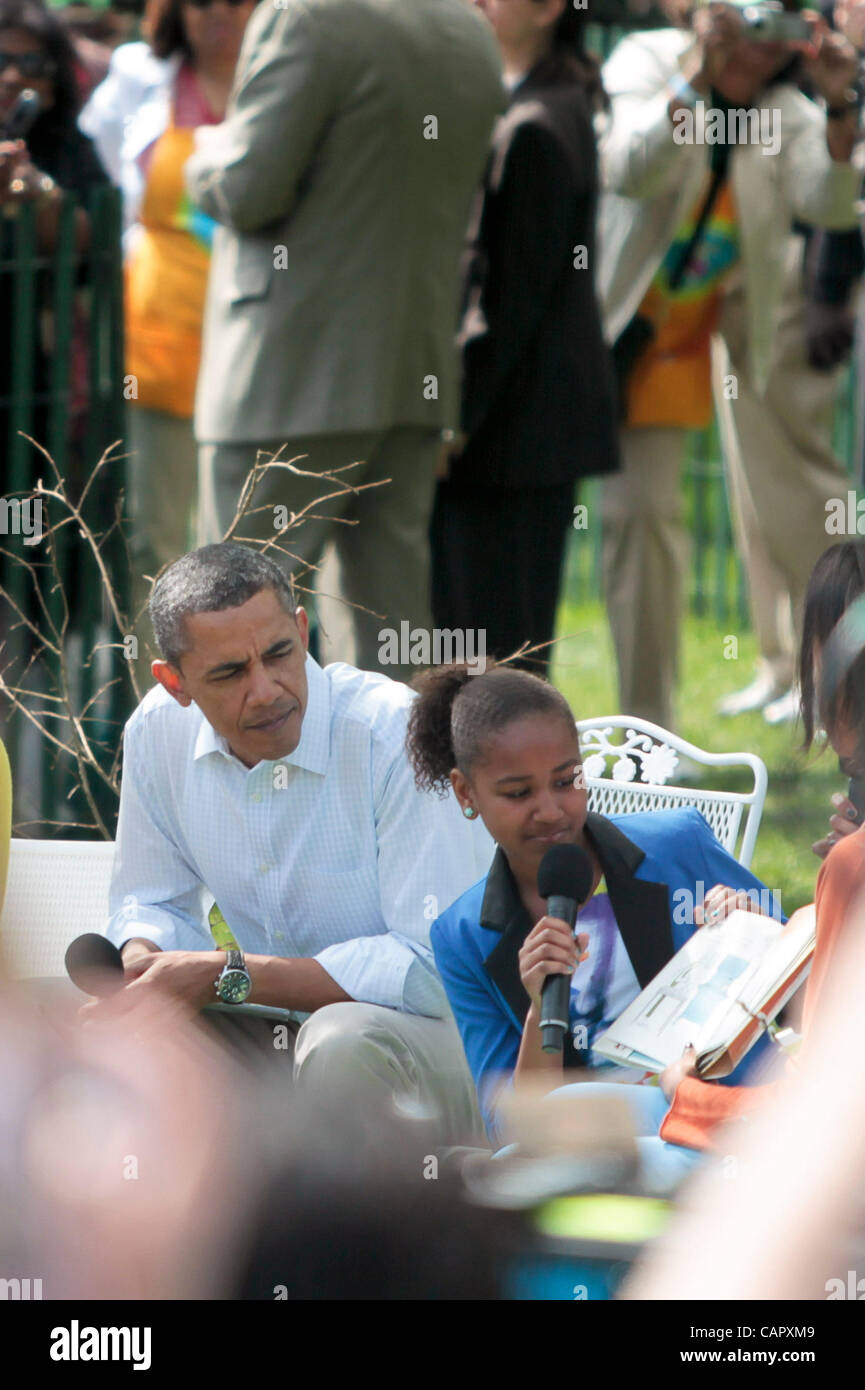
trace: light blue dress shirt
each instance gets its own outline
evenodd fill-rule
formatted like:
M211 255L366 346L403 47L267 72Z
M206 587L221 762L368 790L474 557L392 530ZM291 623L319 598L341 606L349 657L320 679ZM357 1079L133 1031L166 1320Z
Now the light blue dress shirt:
M309 697L298 748L281 759L246 768L194 704L184 709L161 686L149 692L126 724L117 849L105 935L117 945L138 935L165 949L214 949L205 914L214 898L245 954L314 958L353 999L435 1017L449 1016L450 1010L433 961L429 938L432 921L489 870L495 846L482 824L465 820L451 791L444 797L417 791L404 748L407 716L414 694L401 683L339 663L323 668L306 656Z

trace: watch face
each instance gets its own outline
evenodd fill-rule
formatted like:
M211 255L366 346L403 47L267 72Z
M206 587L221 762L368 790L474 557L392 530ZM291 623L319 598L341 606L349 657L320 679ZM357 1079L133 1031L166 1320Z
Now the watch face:
M236 1004L243 1003L247 998L251 989L251 979L245 970L233 969L224 971L220 979L218 993L223 1002Z

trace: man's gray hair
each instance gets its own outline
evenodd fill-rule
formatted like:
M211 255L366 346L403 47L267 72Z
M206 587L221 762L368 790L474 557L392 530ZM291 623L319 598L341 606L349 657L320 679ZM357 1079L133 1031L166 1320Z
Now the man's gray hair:
M163 658L176 667L189 645L185 624L188 617L198 613L221 611L243 605L264 589L272 589L286 612L294 614L298 605L290 579L278 563L256 550L236 542L228 541L201 547L183 556L169 566L155 584L149 602L149 611L157 644Z

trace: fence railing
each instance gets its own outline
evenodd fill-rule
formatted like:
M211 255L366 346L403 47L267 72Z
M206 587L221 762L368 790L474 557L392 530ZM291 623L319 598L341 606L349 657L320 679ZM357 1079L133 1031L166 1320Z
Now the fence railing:
M0 630L3 642L0 663L6 682L33 691L29 705L62 742L71 728L57 694L63 683L72 691L75 715L83 714L94 745L109 762L129 707L120 654L105 647L120 636L111 630L96 556L70 524L55 529L65 509L34 496L38 480L50 488L57 482L51 465L32 440L49 452L66 492L79 505L92 535L102 538L99 554L125 603L128 571L117 517L123 493L124 471L120 458L88 488L87 481L106 448L125 437L123 382L123 327L120 194L106 185L93 191L86 208L90 232L85 250L77 250L76 199L67 194L60 206L55 245L49 253L39 249L34 206L22 205L13 217L0 216L0 313L4 318L0 356L0 448L3 510L0 519ZM18 826L40 821L72 822L90 818L75 788L79 780L76 764L42 737L34 724L4 697L0 711L0 729L9 750L14 776L14 819ZM113 824L115 798L93 778L93 795ZM29 536L21 525L28 507ZM57 632L65 632L66 640L57 646ZM34 518L42 537L34 536Z

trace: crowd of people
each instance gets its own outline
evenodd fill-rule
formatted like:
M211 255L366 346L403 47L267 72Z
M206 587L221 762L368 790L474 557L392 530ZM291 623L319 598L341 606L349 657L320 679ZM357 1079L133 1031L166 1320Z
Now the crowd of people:
M808 745L822 729L849 777L865 771L865 661L849 620L865 603L865 541L827 545L826 504L848 490L830 433L853 332L861 268L858 70L865 0L844 0L831 16L768 8L768 40L734 2L695 8L666 0L668 25L624 37L602 67L586 50L586 9L552 0L147 0L139 39L113 49L100 82L38 0L0 0L0 118L33 86L42 111L26 138L0 144L0 200L36 199L39 235L49 250L61 189L109 179L123 192L129 437L128 500L137 630L154 682L127 723L107 940L120 952L122 987L55 1021L87 1081L64 1112L44 1031L16 1001L38 1099L17 1096L14 1124L37 1138L13 1249L43 1249L62 1295L76 1286L68 1262L82 1227L104 1232L123 1204L107 1165L92 1191L63 1191L44 1136L92 1112L92 1150L158 1157L121 1222L132 1256L123 1270L85 1260L86 1293L117 1286L125 1296L350 1297L349 1280L366 1279L367 1296L503 1297L515 1231L429 1186L422 1162L508 1161L510 1102L540 1095L544 1107L622 1100L639 1144L641 1190L673 1197L689 1183L694 1230L713 1199L708 1177L744 1116L790 1116L800 1087L820 1088L841 975L862 966L853 949L865 849L856 806L833 818L810 913L817 937L802 1019L804 1073L791 1075L765 1037L720 1086L701 1078L691 1048L647 1085L594 1049L602 1034L696 930L758 900L763 884L724 849L694 808L605 817L589 811L575 716L547 673L578 480L599 475L604 584L623 711L675 730L684 545L679 482L687 433L717 417L762 664L752 684L722 704L721 714L761 708L771 723L802 716ZM484 633L485 667L382 657L382 629ZM554 914L537 882L541 862L554 846L579 846L592 872L574 929ZM211 1142L226 1184L250 1161L250 1193L222 1230L195 1241ZM555 974L570 976L569 1027L557 1056L541 1043L541 990ZM213 1093L237 1088L237 1066L251 1068L242 1106L253 1154L241 1156ZM157 1258L143 1237L163 1181L178 1227ZM337 595L351 621L324 625L314 652L307 609ZM663 1257L638 1272L635 1296L678 1285ZM345 1228L374 1261L341 1267L333 1254ZM274 1160L288 1100L304 1135ZM245 516L237 512L256 459L271 460ZM0 1149L0 1190L17 1182L16 1155ZM472 1233L481 1255L471 1276L456 1264ZM148 1110L161 1069L178 1066L171 1089ZM126 1097L115 1135L106 1121L108 1092ZM697 905L684 922L671 908L683 890ZM179 1118L192 1094L199 1108L188 1136ZM413 1256L425 1241L435 1254L421 1275ZM363 1152L382 1166L359 1177Z

